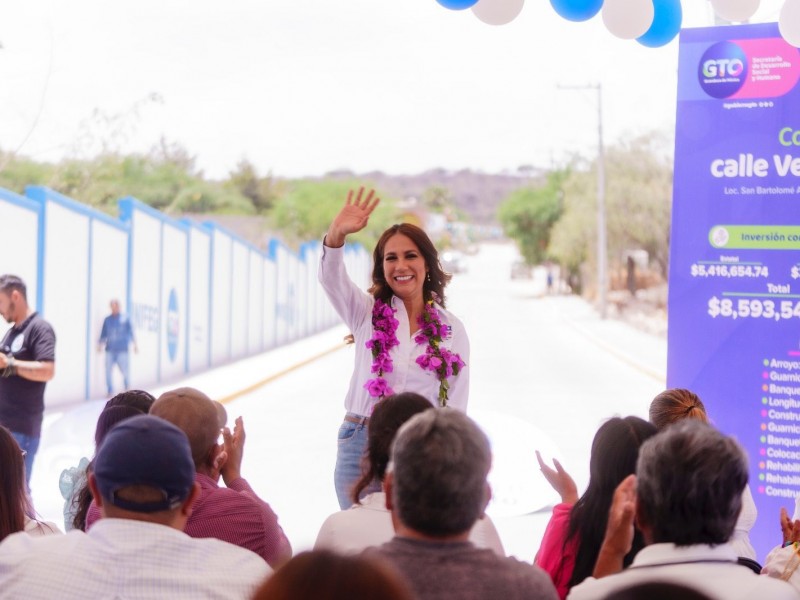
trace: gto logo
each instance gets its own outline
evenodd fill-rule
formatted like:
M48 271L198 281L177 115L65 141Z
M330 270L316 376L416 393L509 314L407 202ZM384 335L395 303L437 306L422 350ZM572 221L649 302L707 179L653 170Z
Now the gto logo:
M742 74L745 69L745 64L739 59L736 58L732 59L714 59L708 60L703 63L703 75L708 78L725 77L737 77Z
M727 98L737 93L743 86L747 78L748 64L746 55L742 48L733 42L725 41L713 44L705 51L700 60L697 71L699 83L702 89L710 96L718 99Z

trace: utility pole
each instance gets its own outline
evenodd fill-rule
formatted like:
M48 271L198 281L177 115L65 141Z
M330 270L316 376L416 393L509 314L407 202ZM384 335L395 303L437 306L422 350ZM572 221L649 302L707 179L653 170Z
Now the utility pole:
M608 296L607 253L607 237L605 195L606 187L603 133L602 102L602 85L598 83L578 86L557 85L559 89L578 90L596 90L597 96L598 142L597 169L597 268L598 308L601 319L605 319L607 315Z

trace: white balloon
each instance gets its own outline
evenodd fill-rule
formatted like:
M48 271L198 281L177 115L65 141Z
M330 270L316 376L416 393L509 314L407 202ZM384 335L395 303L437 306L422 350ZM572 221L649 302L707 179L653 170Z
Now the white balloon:
M743 22L749 20L755 13L759 7L760 0L711 0L712 7L717 14L724 19L734 22Z
M602 19L607 29L615 36L624 39L633 39L641 36L648 31L653 22L654 16L654 5L652 0L605 0L602 9Z
M800 0L786 0L779 17L779 29L781 34L786 41L793 46L800 48Z
M504 25L509 23L515 19L520 13L523 7L525 0L479 0L471 9L477 18L486 23L492 25Z

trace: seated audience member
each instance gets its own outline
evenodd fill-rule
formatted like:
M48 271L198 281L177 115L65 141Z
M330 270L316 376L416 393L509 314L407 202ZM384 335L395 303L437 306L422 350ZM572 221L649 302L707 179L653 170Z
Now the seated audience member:
M706 595L692 588L682 585L666 582L649 582L634 585L626 588L615 591L603 598L603 600L713 600Z
M782 545L775 547L768 555L763 569L763 573L788 582L800 592L800 573L798 569L800 565L800 522L797 518L797 512L795 512L794 520L790 519L785 508L781 508L780 523L783 536L783 541Z
M65 531L75 528L85 530L86 524L86 513L91 502L91 496L87 483L87 471L91 461L86 457L82 457L76 467L71 467L63 470L59 479L59 487L65 502L63 510ZM98 447L104 435L111 427L122 419L140 414L147 414L155 398L147 392L142 390L128 390L118 394L106 402L97 423L95 433L95 449ZM108 411L113 407L121 407L114 410Z
M185 528L187 534L197 538L214 537L255 552L274 568L291 558L291 546L278 522L278 518L267 503L260 499L241 475L241 468L245 435L242 419L237 417L233 434L227 427L222 430L224 443L218 444L221 414L214 401L198 390L191 388L181 388L163 393L150 409L150 414L163 418L181 429L189 439L196 471L195 478L200 487L200 493ZM97 516L91 509L86 525L91 526ZM220 475L227 487L219 487L218 482Z
M487 478L491 463L491 453L488 439L472 420L457 410L427 410L412 417L398 432L391 449L391 461L384 480L387 507L391 512L396 535L392 540L378 547L365 550L367 556L379 555L388 559L408 581L419 600L447 598L470 600L557 599L557 593L547 574L539 568L514 559L499 556L491 550L477 548L469 540L470 531L485 509L492 495Z
M88 511L92 504L92 496L88 484L88 473L92 468L92 463L83 458L79 464L78 469L86 462L83 472L73 472L71 479L72 486L76 486L69 500L65 502L64 510L65 520L65 527L67 531L74 529L85 531ZM144 414L137 407L120 404L112 406L107 406L99 415L95 431L95 448L98 448L107 434L113 426L126 419ZM61 474L60 482L62 494L68 493L66 482L66 471Z
M0 593L5 597L32 600L103 598L217 598L248 599L270 571L265 562L251 552L215 539L194 539L181 532L200 492L194 481L194 467L187 437L178 428L160 418L143 415L123 421L110 431L98 450L93 472L89 474L89 484L103 517L89 532L71 531L66 535L35 538L19 534L8 537L0 546Z
M705 424L692 420L687 420L667 428L643 444L640 450L636 474L625 479L617 489L609 514L607 531L594 572L596 578L589 578L571 590L569 600L602 599L611 593L636 583L664 581L693 587L713 599L724 600L767 598L774 600L797 598L795 591L787 584L771 577L761 576L738 564L736 551L727 543L733 532L742 502L742 492L749 476L745 454L737 442ZM636 556L631 566L623 571L623 558L630 549L634 528L634 518L642 534L646 545Z
M591 575L605 534L608 512L616 488L623 479L635 472L640 445L658 431L653 425L637 417L631 416L624 418L613 418L604 423L596 433L591 447L589 484L583 495L578 500L576 484L558 461L554 461L555 470L546 465L537 451L537 459L544 475L561 497L561 503L555 506L534 563L550 574L561 599L565 598L570 589ZM640 533L636 531L630 552L625 556L624 565L629 565L636 554L644 545Z
M349 509L335 513L327 518L320 529L315 545L316 549L325 548L339 552L352 553L359 552L370 546L375 546L391 540L394 534L390 512L386 508L386 496L383 491L372 493L359 500L362 491L374 481L383 482L389 459L389 448L398 429L414 415L432 408L430 401L413 392L403 392L386 398L377 404L369 420L364 472L354 488L352 495L354 505ZM487 515L477 521L471 531L469 539L478 547L489 548L504 557L503 547L496 529Z
M383 561L362 556L342 556L326 550L299 553L266 581L253 596L253 600L413 600L414 598L407 584L396 571Z
M674 388L666 390L655 397L651 403L649 411L649 419L659 431L674 423L687 419L693 419L706 423L710 423L703 403L696 394L686 389ZM738 556L756 561L756 552L750 541L749 534L757 518L757 509L749 485L743 490L742 501L742 509L729 543L736 551Z
M6 539L9 535L23 531L32 536L46 535L61 532L55 524L36 519L29 500L26 483L24 453L9 430L0 425L0 541Z

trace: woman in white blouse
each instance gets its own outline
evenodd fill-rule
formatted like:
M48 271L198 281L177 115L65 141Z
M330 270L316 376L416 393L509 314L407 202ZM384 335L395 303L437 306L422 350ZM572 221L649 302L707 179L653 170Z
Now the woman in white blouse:
M385 396L406 391L418 392L436 406L449 406L466 412L469 382L469 342L463 324L445 309L444 290L451 277L441 267L436 248L422 228L406 223L392 226L383 233L375 247L371 287L366 291L359 289L348 276L344 262L344 245L347 235L363 230L379 201L372 190L365 195L362 187L357 193L351 190L346 203L331 223L324 241L318 278L334 308L353 333L355 344L355 364L345 402L346 415L339 431L335 481L340 508L350 507L350 490L360 475L360 461L366 442L366 428L373 408ZM376 491L375 486L364 491Z
M352 498L354 504L348 509L330 515L322 525L315 544L315 549L326 549L345 554L357 553L368 547L380 545L391 540L394 535L391 514L386 507L386 499L384 491L374 492L361 499L359 494L373 481L383 481L390 458L390 447L396 433L405 422L418 413L432 409L430 402L418 394L411 392L404 392L386 398L377 405L370 421L365 460L367 469L354 487ZM476 522L470 534L470 541L479 547L491 549L500 556L504 556L504 550L495 526L487 515Z

